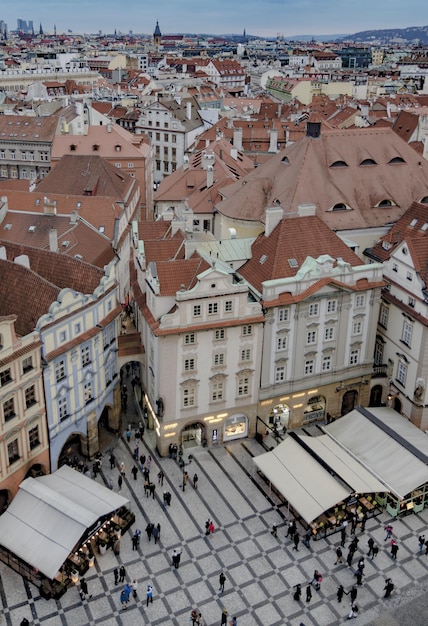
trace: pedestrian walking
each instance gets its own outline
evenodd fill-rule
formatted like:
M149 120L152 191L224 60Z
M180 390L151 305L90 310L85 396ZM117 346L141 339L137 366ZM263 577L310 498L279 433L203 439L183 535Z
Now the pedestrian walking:
M372 560L377 556L379 551L379 547L376 545L374 545L372 551Z
M113 545L113 551L116 556L118 556L120 553L120 537L117 537Z
M155 499L155 493L156 487L155 483L151 482L149 484L149 492L153 499Z
M133 475L135 481L136 479L137 481L138 469L135 465L134 465L131 471Z
M361 570L357 570L357 571L355 574L357 581L357 586L361 586L362 585L363 575L363 571Z
M151 541L151 539L153 531L154 526L153 523L149 522L146 527L146 531L149 542Z
M176 570L178 568L178 564L177 559L178 554L176 549L173 550L172 559L172 564Z
M399 548L398 544L397 543L394 539L392 539L391 544L391 556L393 560L395 560L397 559L397 555Z
M358 518L356 514L355 513L352 515L351 522L351 534L355 534L356 529L358 521Z
M136 462L137 460L138 462L139 454L139 447L137 444L134 449L133 456ZM136 436L137 438L137 434L136 432Z
M132 583L132 590L133 598L136 599L137 599L138 582L135 578Z
M230 626L237 626L238 622L237 623L237 618L235 615L230 622Z
M347 563L348 567L351 567L354 553L350 548L347 557Z
M352 551L355 552L357 550L359 541L358 537L355 536L352 541L350 545L350 549L354 550Z
M299 533L297 532L296 531L293 535L293 541L294 543L293 550L299 551L298 548L299 543L300 539Z
M221 626L223 626L227 624L227 619L228 611L225 609L222 610L221 621Z
M337 589L337 597L338 603L341 603L343 598L343 595L346 594L347 596L347 594L344 590L344 589L343 585L340 584Z
M24 617L21 621L20 624L20 626L30 626L30 623L28 619Z
M352 604L347 619L352 619L357 617L358 610L359 610L357 605L356 604Z
M163 486L164 478L164 473L161 469L158 473L157 478L158 476L158 484L162 486Z
M139 456L140 468L142 472L144 469L145 462L146 458L144 454L143 454Z
M368 513L364 512L361 519L361 523L360 528L361 526L361 532L364 532L367 520L367 514Z
M312 597L311 585L309 583L306 588L306 602L309 603L311 601Z
M423 549L425 542L425 535L423 534L421 535L420 535L418 540L419 546L419 555L421 555L423 551Z
M274 524L272 527L271 533L276 539L277 537L278 528L277 525Z
M341 563L339 564L343 563L343 555L342 550L340 546L339 545L336 549L336 558L335 565Z
M121 492L123 480L121 473L118 478L118 491Z
M308 549L312 549L310 547L311 536L311 532L309 529L305 534L304 538L303 538L302 542Z
M293 595L293 599L296 601L300 601L301 593L302 593L301 588L301 584L299 583L294 586L295 591Z
M124 566L122 565L121 564L119 571L119 582L124 582L126 575L126 571Z
M114 584L117 585L119 580L119 572L117 568L114 568L113 575L114 573Z
M374 543L374 539L371 537L370 537L367 543L369 548L369 550L367 554L367 556L371 556L373 551Z
M126 475L126 467L123 461L120 464L120 473L124 478Z
M224 592L224 587L226 579L226 578L223 572L221 572L219 576L219 591Z
M343 547L345 546L346 538L346 527L342 527L341 530L341 547Z
M124 589L123 589L120 594L120 599L121 605L123 610L126 610L129 600L129 596L127 595L127 591Z
M138 535L134 534L132 537L132 550L134 551L138 550Z
M425 543L425 547L426 547L425 551L425 555L428 555L428 540L426 540Z
M197 489L198 485L198 476L196 472L193 476L192 482L193 480L193 485L194 489Z
M83 576L80 580L80 596L82 600L89 599L93 596L92 595L88 595L88 588L87 583L84 577Z
M292 520L290 520L288 524L288 528L286 538L291 537L292 540L296 530L296 523L294 519Z
M191 612L190 619L192 623L192 626L197 626L199 623L199 612L197 609L193 609Z
M146 607L148 607L149 603L152 603L153 601L153 588L150 584L147 586L146 601Z
M353 585L349 593L351 602L351 607L355 602L358 594L358 590L356 586L354 585Z
M391 524L387 524L384 529L385 531L385 537L384 541L387 541L391 536L393 531L393 527Z
M110 465L110 469L113 470L115 466L115 461L116 461L114 453L113 452L110 454L109 461Z
M320 590L320 586L323 579L321 573L316 569L314 572L312 581L311 582L312 586L313 584L315 588L318 592Z
M159 525L158 526L154 526L152 530L152 534L154 539L155 545L157 544L159 537L159 532L160 532L158 527Z
M387 578L385 581L386 585L385 583L384 592L385 590L384 598L385 598L389 597L394 589L394 585L392 582L391 578Z
M182 481L182 490L184 493L185 489L185 488L188 482L189 476L188 477L188 472L184 472L183 474Z

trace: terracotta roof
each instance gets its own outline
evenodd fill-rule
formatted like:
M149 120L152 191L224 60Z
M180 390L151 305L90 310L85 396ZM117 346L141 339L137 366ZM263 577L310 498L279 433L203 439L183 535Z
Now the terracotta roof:
M144 138L142 135L138 136L132 134L117 124L105 125L89 126L87 134L83 135L57 135L53 142L51 157L52 162L60 159L63 155L71 152L75 155L93 155L95 151L99 157L119 160L126 159L134 160L147 158L150 154L151 150L150 146L144 143Z
M30 269L16 263L0 259L0 315L16 314L17 318L15 325L16 332L20 336L24 336L33 331L40 317L48 312L50 306L58 297L60 289ZM29 294L35 294L31 299L31 306L29 306Z
M37 117L10 115L0 115L0 141L5 141L22 142L26 143L30 142L52 142L59 122L59 117L52 115L48 117Z
M277 204L282 206L286 214L297 213L299 205L314 204L318 215L330 228L343 229L375 227L396 221L413 201L428 195L428 162L422 158L390 129L324 130L319 137L306 137L275 155L240 181L221 190L225 197L223 202L217 203L216 208L223 215L236 219L264 222L265 207ZM349 210L333 209L342 205ZM381 203L385 203L382 208L377 207Z
M190 259L182 259L171 261L164 261L156 262L157 275L159 280L161 296L174 295L181 289L183 284L186 291L190 289L197 283L197 275L211 267L209 264L197 255L193 255Z
M117 201L126 202L129 193L136 183L135 179L128 174L115 167L107 160L95 155L64 155L45 178L38 185L36 190L40 193L52 193L91 196L100 196L109 197Z
M105 273L102 269L68 256L28 246L11 243L0 239L0 246L4 246L6 250L7 261L12 261L17 257L21 255L28 256L31 270L53 286L59 289L68 288L84 293L93 293L99 285Z
M418 128L419 118L418 116L412 113L405 111L401 111L395 119L392 127L394 132L399 136L405 141L408 142L416 129Z
M361 266L361 260L349 247L316 216L308 216L306 217L295 217L283 219L268 237L261 233L252 245L252 257L240 268L239 273L261 293L263 281L292 277L295 276L308 256L315 258L327 254L336 259L341 258L352 266Z

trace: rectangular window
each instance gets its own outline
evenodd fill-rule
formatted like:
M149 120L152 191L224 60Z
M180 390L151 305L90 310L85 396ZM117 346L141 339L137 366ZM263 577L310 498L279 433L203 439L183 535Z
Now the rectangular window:
M356 308L360 308L364 306L365 302L365 296L360 294L355 296L355 306Z
M14 399L10 398L3 403L3 412L4 420L5 422L15 417L14 403Z
M245 337L246 336L252 335L252 325L244 325L242 328L242 333Z
M81 325L80 323L76 323L75 326L75 335L76 335L80 334L81 330Z
M12 381L11 370L12 369L8 368L0 372L0 386L3 386Z
M25 398L26 408L28 408L35 404L36 404L36 399L35 386L33 385L25 389Z
M161 133L157 132L156 131L155 136L156 141L158 141L159 143L160 139L160 134ZM158 126L158 123L157 124Z
M60 338L60 342L62 342L62 343L66 341L67 336L65 331L61 331L59 336Z
M324 331L324 339L325 341L329 341L334 339L334 327L326 327Z
M354 321L352 325L352 335L358 335L362 333L362 321Z
M30 450L34 449L40 445L39 428L38 426L35 426L28 431L29 443Z
M214 401L218 401L223 399L224 386L223 382L214 382L212 385L212 389L211 400Z
M410 296L408 298L408 305L413 308L415 307L415 298L414 298Z
M409 347L411 347L412 337L413 328L412 324L408 323L409 322L404 322L402 332L402 342L406 344Z
M283 322L288 321L289 317L289 309L285 308L282 308L278 310L278 320L279 322Z
M7 449L9 465L19 460L19 452L18 439L15 439L15 440L11 442L7 445Z
M224 354L222 353L217 353L215 354L214 355L214 366L219 366L224 364Z
M406 275L406 279L411 282L412 280L413 282L413 273L408 271Z
M398 272L398 265L395 263L393 263L392 266L392 271L397 272Z
M285 350L287 347L287 337L285 336L281 336L277 338L277 350Z
M200 316L201 314L201 305L194 305L193 308L193 316Z
M64 396L58 399L58 412L59 420L62 421L68 418L68 404L67 397Z
M183 407L185 408L190 407L195 405L195 389L193 388L187 388L183 389Z
M109 342L109 334L108 329L103 329L102 333L103 339L103 346L104 350L108 348Z
M398 363L397 370L397 380L404 386L406 385L407 371L407 366L403 361L399 361Z
M32 357L31 356L24 359L23 358L22 364L22 368L23 374L27 373L33 369L32 361Z
M176 143L177 142L177 138L176 134L172 134L171 137L171 141L172 143Z
M379 324L386 329L387 329L388 323L389 309L385 306L382 305L380 311Z
M249 378L247 377L242 377L238 379L238 396L242 397L243 396L247 396L249 393Z
M132 162L128 162L128 168L134 168L134 163Z
M244 349L242 350L241 351L241 361L249 361L251 357L251 350L249 349Z
M309 344L315 344L317 339L317 333L314 329L314 331L308 331L307 334L306 343Z
M93 400L92 383L93 382L89 381L84 384L84 396L85 404L87 404Z
M285 379L285 366L281 365L282 366L277 366L275 369L275 383L279 383L284 381Z
M57 382L65 378L65 361L66 360L62 359L61 360L56 362L55 365L55 377Z
M89 346L85 346L81 348L81 353L82 367L86 366L87 365L91 362L90 357L90 348Z
M218 312L218 303L209 303L208 306L208 314L210 315L219 313Z
M322 360L322 370L323 372L330 371L331 369L331 356L324 356Z
M232 301L230 300L226 301L225 300L225 304L224 308L225 312L232 312Z
M318 303L314 303L309 305L309 316L312 317L317 316L319 311L319 305Z
M225 339L225 330L223 329L217 329L216 331L215 329L214 337L216 341L222 340Z
M189 333L184 335L184 344L186 345L195 344L195 334L193 333Z
M330 313L336 312L337 306L337 301L335 300L328 300L327 303L327 312Z
M314 360L312 359L305 361L304 369L304 373L305 375L309 375L313 374L314 370Z
M358 364L359 358L359 349L354 349L350 351L350 355L349 362L350 365L354 365Z
M191 371L195 369L195 359L193 358L189 358L191 359L185 359L184 364L184 370L187 371Z

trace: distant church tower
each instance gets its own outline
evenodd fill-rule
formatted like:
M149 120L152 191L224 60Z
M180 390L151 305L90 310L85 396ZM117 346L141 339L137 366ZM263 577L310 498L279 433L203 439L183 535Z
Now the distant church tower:
M156 49L157 50L159 50L161 46L161 39L162 37L158 22L157 20L155 30L153 36L153 42Z

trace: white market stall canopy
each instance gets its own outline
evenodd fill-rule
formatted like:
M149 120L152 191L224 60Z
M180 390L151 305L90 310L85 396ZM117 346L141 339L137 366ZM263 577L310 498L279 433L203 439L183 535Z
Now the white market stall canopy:
M332 469L334 473L338 476L357 493L361 494L368 493L377 493L386 491L385 485L367 469L352 455L327 435L323 435L314 437L298 435L298 438L307 446Z
M9 507L0 518L0 544L52 580L58 571L84 533L101 518L130 503L127 499L78 472L65 465L51 475L35 478L28 478L21 483L19 490Z
M366 409L359 407L322 429L343 448L348 451L356 458L386 485L383 491L390 491L401 499L428 481L428 436L397 412L390 408L379 407Z
M352 489L346 489L326 470L298 443L292 437L288 437L272 451L256 457L253 460L259 469L264 475L286 499L308 524L325 511L339 502L346 499L352 493Z

